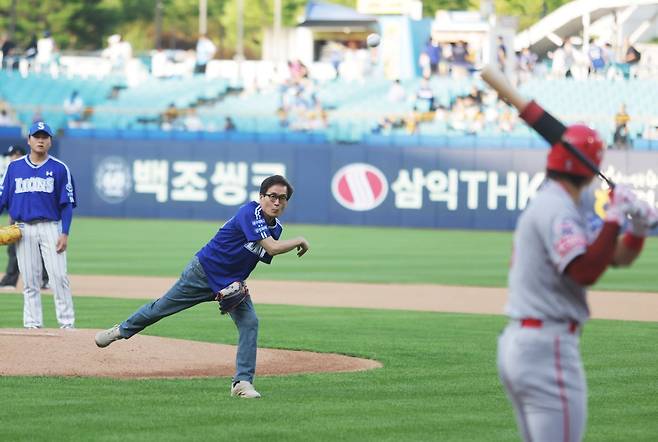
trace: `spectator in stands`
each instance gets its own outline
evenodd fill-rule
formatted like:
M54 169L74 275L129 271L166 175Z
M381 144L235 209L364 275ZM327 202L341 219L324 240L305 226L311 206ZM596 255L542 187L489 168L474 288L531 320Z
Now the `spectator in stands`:
M434 92L427 78L423 78L420 82L419 87L416 93L416 100L414 105L414 109L419 112L429 112L434 111L435 107L434 105L435 99Z
M3 34L1 38L0 37L1 47L2 60L1 69L15 69L15 61L13 56L13 52L16 46L15 42L9 38L8 34Z
M38 40L36 34L34 33L30 36L30 40L27 45L25 50L24 57L28 65L28 69L34 65L34 61L36 57L38 48L37 49L37 44Z
M101 55L110 61L113 73L124 73L127 64L132 57L132 45L128 42L123 40L120 34L114 34L108 37L108 47L102 51Z
M562 45L555 50L552 55L552 66L551 73L554 78L569 78L573 76L571 69L572 69L574 62L574 51L572 43L568 40L565 40Z
M82 121L83 113L85 109L85 105L82 98L77 90L73 90L70 96L65 99L63 104L63 108L65 113L67 117L67 123L68 127L74 128L78 127Z
M442 48L437 38L430 37L426 43L424 51L427 57L427 66L428 72L423 73L426 78L433 74L439 75L439 63L441 62L442 54Z
M606 69L609 62L609 55L606 50L605 47L597 43L594 38L591 38L589 42L588 55L590 64L589 67L589 72L590 76L602 76Z
M533 75L538 58L537 55L530 51L530 47L524 47L521 51L518 58L519 79L519 83L524 83L530 79Z
M406 97L406 92L401 83L399 79L396 79L391 85L387 94L388 101L393 102L401 102L405 101Z
M35 70L38 72L46 72L50 71L52 74L57 75L56 45L50 31L45 30L42 38L38 39L37 44L37 48Z
M625 52L624 61L629 67L628 71L624 73L626 78L631 77L637 77L637 67L641 59L641 53L634 47L629 38L626 38L624 44Z
M199 116L197 112L196 107L190 107L187 111L187 113L183 121L184 128L188 131L200 131L204 130L204 126L203 122Z
M1 110L0 108L0 126L14 126L18 124L11 116L6 108L2 108Z
M613 144L612 148L616 149L625 150L629 149L631 145L630 135L628 125L630 118L626 110L625 104L621 104L620 108L615 117L615 131L613 137Z
M197 42L196 49L196 62L195 66L194 73L198 73L205 74L207 65L210 60L212 60L216 52L216 46L205 34L201 34Z
M234 122L230 116L227 116L225 119L224 127L224 131L228 132L232 132L237 130L237 128Z
M497 55L496 57L499 70L502 72L506 72L507 60L507 49L502 36L498 37Z
M464 76L468 74L470 56L467 45L465 41L460 40L455 43L451 43L451 51L452 57L451 61L452 65L452 74L457 77Z
M161 119L160 125L162 130L172 130L177 126L179 122L180 112L175 103L171 102L164 112L161 115L160 121Z

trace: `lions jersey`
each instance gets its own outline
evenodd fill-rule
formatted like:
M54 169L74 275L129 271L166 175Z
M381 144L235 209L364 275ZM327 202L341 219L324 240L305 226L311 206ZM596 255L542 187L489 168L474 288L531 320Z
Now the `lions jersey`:
M13 161L8 164L0 191L0 211L7 207L12 220L27 222L38 220L46 220L57 221L61 219L61 208L70 203L73 207L77 206L73 178L66 164L52 156L48 157L46 161L38 165L33 164L27 155Z
M244 281L251 273L259 261L271 264L272 257L260 246L259 241L271 236L278 241L283 229L277 218L273 226L268 226L263 214L261 206L257 202L253 201L244 205L238 210L237 214L225 223L216 234L196 255L206 274L211 289L215 293L235 281Z

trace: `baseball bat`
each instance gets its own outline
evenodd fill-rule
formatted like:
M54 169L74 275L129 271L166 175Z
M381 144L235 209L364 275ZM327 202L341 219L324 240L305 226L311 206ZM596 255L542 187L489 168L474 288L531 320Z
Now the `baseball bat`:
M597 166L579 150L563 138L563 135L566 130L566 126L544 110L539 108L543 113L536 123L530 125L536 131L552 145L559 142L583 164L596 175L606 182L610 189L614 189L615 185L613 181L605 176ZM525 99L508 81L504 74L494 67L489 65L482 70L481 75L482 79L494 89L498 94L499 98L512 105L521 115L527 108L533 102Z

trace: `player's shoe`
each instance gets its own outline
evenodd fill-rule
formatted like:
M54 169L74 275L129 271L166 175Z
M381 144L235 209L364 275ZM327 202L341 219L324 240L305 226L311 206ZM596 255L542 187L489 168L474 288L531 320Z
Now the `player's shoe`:
M120 335L119 328L119 324L118 324L109 329L98 332L95 336L95 342L97 346L102 348L106 347L115 341L124 338Z
M60 326L60 329L72 331L76 329L75 328L74 325L70 324L65 324Z
M231 397L252 398L259 398L262 396L255 389L253 385L248 381L240 381L236 382L232 385L231 392Z

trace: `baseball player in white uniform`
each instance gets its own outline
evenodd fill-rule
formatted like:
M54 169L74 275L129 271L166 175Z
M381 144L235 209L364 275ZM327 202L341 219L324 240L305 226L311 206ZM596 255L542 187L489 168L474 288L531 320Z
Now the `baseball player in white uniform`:
M628 266L640 254L649 224L656 220L656 211L645 202L639 201L631 190L623 186L617 186L612 194L602 226L587 221L586 208L581 205L581 195L595 175L558 142L551 148L547 163L547 180L519 219L514 238L514 248L509 277L509 298L505 309L510 321L498 340L498 369L501 380L513 405L519 430L524 441L581 441L584 434L587 412L587 388L579 348L579 338L589 314L585 287L594 284L609 265ZM563 137L599 166L602 158L604 146L596 132L584 125L573 125L568 128ZM619 232L626 223L630 226L620 238Z
M43 322L40 287L42 280L42 258L50 278L50 282L54 295L57 320L61 328L70 329L74 328L74 311L71 291L67 273L66 251L73 210L76 204L73 178L66 164L48 154L52 144L53 131L46 123L40 121L34 123L30 128L28 138L30 153L10 162L7 167L0 192L0 214L6 207L11 217L21 229L22 237L17 244L17 258L20 272L23 276L24 288L24 308L23 319L25 328L42 328Z

